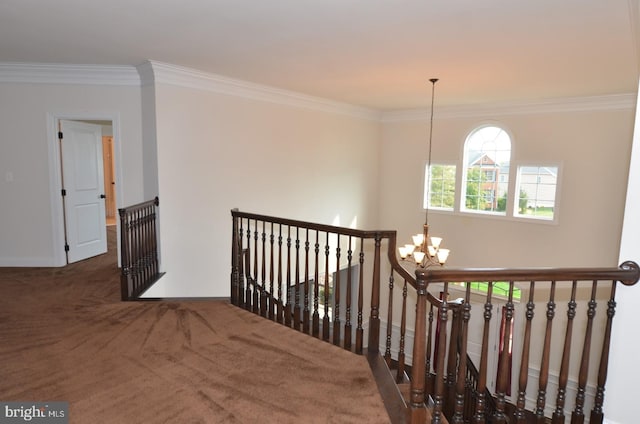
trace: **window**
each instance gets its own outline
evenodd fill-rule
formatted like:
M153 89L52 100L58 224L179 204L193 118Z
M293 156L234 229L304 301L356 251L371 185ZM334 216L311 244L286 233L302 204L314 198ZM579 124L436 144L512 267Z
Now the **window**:
M425 170L425 189L423 205L424 208L430 208L446 210L453 210L455 199L455 184L456 166L444 164L432 164L430 169L431 173L429 175L429 165ZM430 190L426 187L430 186Z
M509 168L511 156L511 140L508 134L502 128L495 126L484 126L475 130L468 136L464 147L463 178L461 204L461 209L465 211L505 215L506 211L509 177Z
M471 131L465 140L460 178L456 178L459 170L455 164L437 163L426 167L423 206L430 209L454 212L463 212L495 217L536 220L542 222L557 223L557 195L559 180L560 166L556 164L531 163L524 165L519 163L511 168L512 156L512 139L505 129L495 125L483 125Z
M498 282L493 282L492 294L506 299L509 295L510 283L505 281L500 281ZM479 293L484 294L488 293L489 283L487 282L471 282L467 283L463 282L455 283L455 285L460 286L465 290L467 284L471 284L471 291ZM513 292L513 301L519 301L522 296L522 289L516 285L514 285Z
M518 193L518 202L514 206L514 216L521 217L548 220L554 220L554 215L557 183L558 183L558 166L519 166L517 173L517 178L516 191Z

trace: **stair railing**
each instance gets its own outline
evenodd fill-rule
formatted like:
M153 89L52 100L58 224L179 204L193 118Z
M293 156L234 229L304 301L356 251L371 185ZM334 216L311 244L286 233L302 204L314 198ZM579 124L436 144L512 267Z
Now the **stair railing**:
M121 236L121 297L122 301L134 300L155 283L164 273L159 272L158 259L159 261L157 226L157 213L160 198L156 197L152 200L119 209Z
M570 413L572 424L584 422L586 405L591 402L591 423L601 423L612 322L615 311L615 289L618 282L628 285L635 284L640 276L640 269L635 263L625 262L618 268L480 269L417 268L408 261L399 262L396 255L396 231L366 231L241 212L234 209L232 213L231 303L267 318L357 353L381 353L387 365L396 367L394 381L408 389L405 399L406 414L400 415L410 423L514 422L523 424L531 417L542 423L550 415L554 424L564 423L565 414ZM499 302L505 309L501 338L520 341L522 354L512 363L520 365L516 384L510 383L512 343L504 343L494 393L489 395L489 335L495 323L492 310ZM467 342L471 323L481 328L480 362L474 389L467 382L467 361L459 360L468 356ZM567 320L563 322L565 334L561 347L552 337L556 303L567 300ZM579 312L586 322L580 346L573 333L573 319ZM428 291L439 293L459 290L464 296L457 301L435 297ZM556 399L547 396L550 376L558 379ZM519 286L526 295L528 286L529 301L524 304L514 299L514 293ZM454 310L458 321L452 339L450 334ZM605 298L605 312L596 313L598 301ZM459 355L452 352L452 340L460 340ZM493 293L498 284L507 286L506 294ZM381 282L383 272L388 272L388 285L384 291ZM512 406L507 394L511 385L516 388ZM547 310L534 319L535 305ZM522 327L526 330L513 339L511 331ZM477 293L474 287L483 284L485 292ZM557 367L552 360L560 355L563 359ZM567 387L571 376L577 388ZM570 390L575 391L572 402L568 402ZM410 378L407 384L405 369L410 369ZM386 315L380 306L386 300ZM381 255L386 244L386 261ZM399 298L397 281L402 283ZM604 329L601 334L593 328Z
M396 231L366 231L242 212L234 208L232 212L232 243L231 302L272 320L360 354L367 342L369 352L377 352L380 338L380 278L382 259L381 251L383 245L395 250ZM414 279L407 271L401 270L407 278ZM365 341L365 329L368 325L368 337Z
M413 358L429 358L432 354L426 350L428 335L426 331L428 295L427 286L439 284L446 293L457 284L464 293L462 325L459 331L449 324L452 304L445 295L438 310L439 329L435 359L435 386L432 393L425 392L426 361L414 361L412 368L410 414L412 423L422 422L425 412L424 400L433 395L434 404L430 414L432 423L444 423L446 404L453 397L453 411L447 415L448 422L463 423L469 397L465 390L467 374L467 360L451 365L450 361L457 355L447 355L447 344L456 337L454 330L462 334L459 359L468 356L466 340L472 308L471 287L481 282L486 285L485 303L478 306L484 321L480 363L471 422L525 423L529 414L539 421L550 415L554 424L565 422L565 415L570 414L572 423L583 423L585 419L585 402L590 369L597 365L597 373L594 377L595 393L590 414L590 423L602 423L604 394L607 372L612 323L615 312L615 294L617 282L631 286L638 281L640 270L636 263L626 262L618 268L499 269L416 269L417 286L416 327ZM513 409L507 407L506 394L509 389L511 343L504 343L500 356L495 394L495 411L488 412L486 395L489 352L488 336L492 322L492 309L498 298L491 292L497 281L508 284L507 296L498 300L504 304L505 313L501 336L506 341L512 340L511 328L515 319L519 319L525 330L521 339L522 351L517 382L517 395ZM553 346L552 337L557 302L561 300L558 294L560 285L568 287L567 299L567 317L561 346ZM514 290L517 282L529 285L529 299L521 316L515 316ZM562 358L559 364L557 393L555 399L547 396L552 357L558 357L560 349ZM538 334L533 333L534 309L534 295L547 295L535 301L547 306L541 323L542 331ZM569 371L577 368L577 388L571 411L565 411L568 390ZM537 370L537 389L533 391L535 402L527 408L527 387L533 370ZM584 314L586 323L583 335L575 337L573 322L578 312ZM605 297L606 308L601 314L596 314L599 299ZM539 347L540 362L535 362L532 358L534 344ZM597 345L594 328L603 328L602 340ZM452 383L455 390L452 395L447 395L447 383ZM455 382L451 382L450 369L456 370ZM578 362L571 367L571 360ZM573 339L582 340L581 345ZM586 299L579 299L586 293Z

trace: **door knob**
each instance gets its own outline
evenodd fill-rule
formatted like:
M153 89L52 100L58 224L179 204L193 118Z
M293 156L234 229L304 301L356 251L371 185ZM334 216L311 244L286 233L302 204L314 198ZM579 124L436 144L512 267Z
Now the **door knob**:
M101 199L105 199L106 197L106 195L105 194L101 194L100 197Z

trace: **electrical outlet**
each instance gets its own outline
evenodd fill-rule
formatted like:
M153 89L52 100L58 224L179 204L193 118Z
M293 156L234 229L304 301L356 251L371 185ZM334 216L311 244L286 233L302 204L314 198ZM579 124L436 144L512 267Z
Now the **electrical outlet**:
M5 176L6 183L7 182L13 182L13 172L11 171L6 171Z

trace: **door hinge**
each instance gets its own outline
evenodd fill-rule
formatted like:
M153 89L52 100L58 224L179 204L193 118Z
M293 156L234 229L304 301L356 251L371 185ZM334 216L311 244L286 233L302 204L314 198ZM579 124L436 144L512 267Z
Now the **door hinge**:
M63 132L59 131L58 134L58 139L63 139Z
M66 196L66 190L64 189L61 190L61 195L64 196Z
M69 248L70 249L68 244L65 244L64 248L65 252L69 252Z

